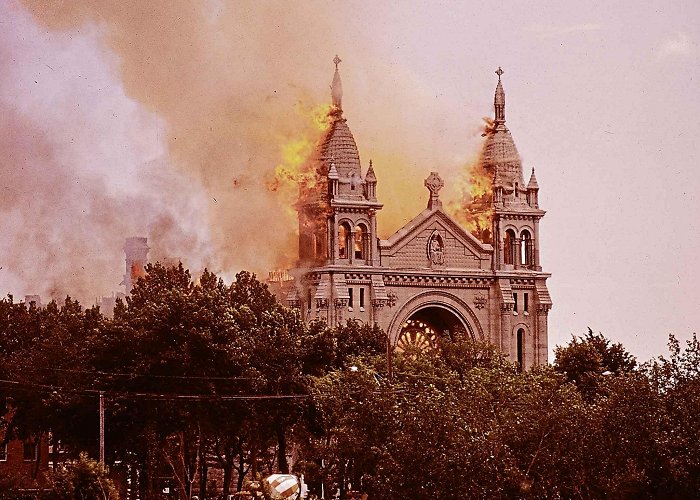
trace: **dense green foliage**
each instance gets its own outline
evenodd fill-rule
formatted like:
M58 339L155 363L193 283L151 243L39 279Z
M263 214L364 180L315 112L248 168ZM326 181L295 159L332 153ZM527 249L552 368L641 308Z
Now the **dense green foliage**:
M48 488L40 496L41 500L118 500L119 496L112 482L107 476L107 472L101 464L89 458L86 453L81 453L77 459L64 462L57 467L50 476Z
M331 329L322 323L303 324L297 312L280 306L264 285L244 271L228 286L208 271L195 281L183 267L169 268L153 264L124 303L118 302L113 319L104 318L97 308L83 309L74 299L40 308L14 303L12 296L0 301L0 385L5 439L49 437L68 461L45 480L57 498L71 498L76 488L100 488L113 494L100 466L86 457L98 455L98 395L103 391L106 401L106 461L111 472L139 471L137 485L148 499L160 486L158 477L168 476L179 498L191 498L194 489L205 499L209 468L222 469L226 493L240 490L249 479L273 472L302 472L314 493L362 491L374 499L553 498L690 498L700 492L700 424L696 417L700 402L700 346L695 336L684 348L671 336L670 355L639 366L625 348L591 331L556 349L555 364L522 373L491 346L465 337L441 343L440 352L417 352L394 356L391 378L387 372L386 335L377 328L351 321ZM0 478L0 488L10 489L13 478Z

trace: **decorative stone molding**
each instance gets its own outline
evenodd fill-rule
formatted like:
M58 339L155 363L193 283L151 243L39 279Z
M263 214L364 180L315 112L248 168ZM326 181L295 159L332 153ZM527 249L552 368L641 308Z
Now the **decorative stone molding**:
M390 275L385 275L384 280L387 285L396 286L427 285L431 287L480 288L485 288L490 286L494 282L493 278L485 277L453 276L444 276L446 275L432 276L407 274L401 275L392 274Z
M512 313L514 304L512 303L504 303L502 304L501 305L501 311L503 314Z
M340 309L348 306L349 301L346 299L336 298L334 301L334 305L336 309Z
M538 304L537 309L538 314L541 315L547 315L551 308L551 304Z
M321 299L316 299L316 308L320 310L324 309L328 309L329 305L329 303L328 299L324 298L319 298Z
M474 305L477 309L481 310L482 309L486 306L487 301L487 297L479 292L474 298Z

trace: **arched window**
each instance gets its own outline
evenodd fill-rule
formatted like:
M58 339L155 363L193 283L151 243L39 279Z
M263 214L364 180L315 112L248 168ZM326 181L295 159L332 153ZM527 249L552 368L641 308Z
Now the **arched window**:
M519 329L516 334L517 352L517 361L520 372L524 369L524 344L523 346L524 338L524 329Z
M532 263L532 241L530 233L526 230L523 230L521 234L520 249L520 263L524 266L530 266Z
M351 232L350 225L344 222L339 225L338 236L338 255L340 259L349 259L349 239Z
M515 248L517 241L515 233L512 229L508 229L505 234L504 245L503 252L504 250L504 263L512 265L515 263Z
M358 224L355 229L354 240L354 258L357 260L367 260L367 244L368 236L366 227L362 224Z

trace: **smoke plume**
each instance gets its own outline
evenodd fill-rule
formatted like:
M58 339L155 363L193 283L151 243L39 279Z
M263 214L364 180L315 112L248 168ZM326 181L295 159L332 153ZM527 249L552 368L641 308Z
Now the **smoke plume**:
M380 231L385 237L421 210L427 197L421 181L437 164L444 178L455 175L471 145L454 118L462 113L433 106L431 90L405 69L386 62L351 22L353 6L323 3L163 0L141 0L51 2L28 0L3 6L7 29L0 33L0 80L2 207L0 258L0 285L3 289L57 296L66 292L84 298L116 289L123 272L122 246L125 236L148 236L152 257L179 257L194 270L206 265L229 277L242 267L261 273L273 268L292 265L296 256L296 223L286 198L268 188L286 145L308 127L308 119L294 110L328 103L333 57L337 51L343 60L345 114L358 142L364 170L372 157L378 177L378 195L387 205L380 217Z

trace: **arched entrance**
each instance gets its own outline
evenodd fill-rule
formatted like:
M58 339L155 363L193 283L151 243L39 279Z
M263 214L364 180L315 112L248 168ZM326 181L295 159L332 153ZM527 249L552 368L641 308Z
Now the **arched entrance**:
M435 305L430 305L414 311L401 325L395 344L396 352L415 351L425 351L439 348L442 342L448 341L471 334L467 323L455 312L443 306Z
M431 289L422 291L411 297L398 308L389 324L387 331L389 335L393 346L396 346L400 339L402 344L414 344L430 346L436 346L435 341L440 338L452 338L455 333L462 332L474 339L484 339L484 333L478 319L465 300L446 290Z

